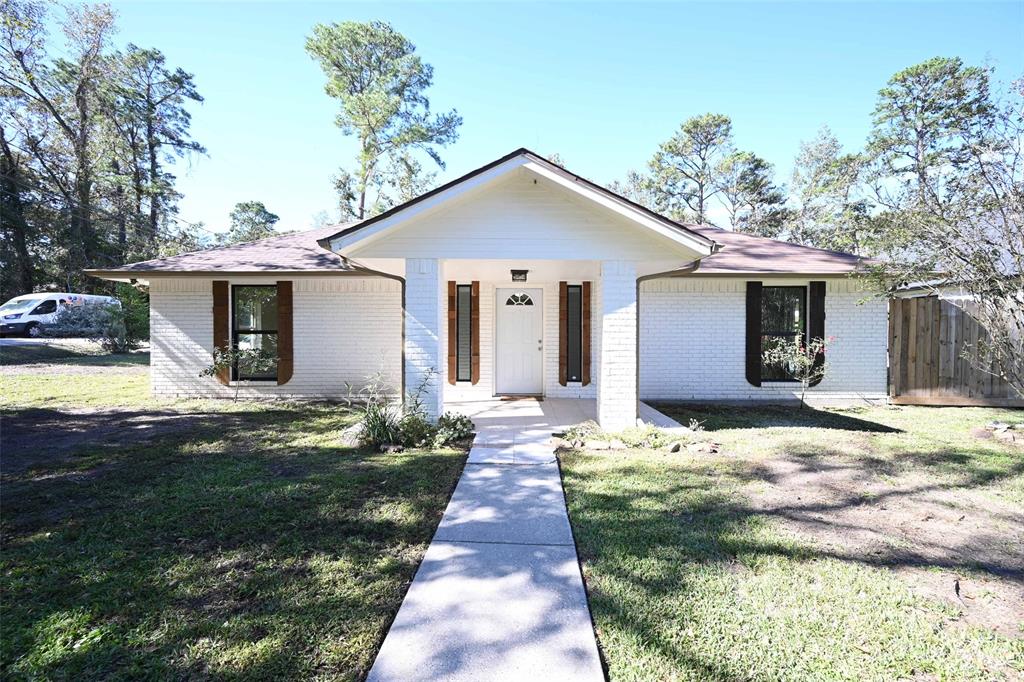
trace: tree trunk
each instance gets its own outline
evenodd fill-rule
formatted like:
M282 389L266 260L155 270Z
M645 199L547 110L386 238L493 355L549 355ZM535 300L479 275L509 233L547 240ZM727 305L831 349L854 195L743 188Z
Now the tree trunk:
M159 219L159 202L160 196L159 161L158 157L159 143L156 138L153 124L154 114L152 107L148 105L147 109L146 132L146 141L148 153L150 185L149 227L150 239L155 243L157 239Z

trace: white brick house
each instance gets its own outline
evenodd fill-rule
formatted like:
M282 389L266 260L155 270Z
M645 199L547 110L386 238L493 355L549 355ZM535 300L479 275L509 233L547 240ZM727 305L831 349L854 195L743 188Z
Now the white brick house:
M639 400L790 400L798 389L782 369L762 366L761 345L792 335L831 337L827 375L810 393L819 402L885 398L886 389L886 304L862 290L859 258L667 219L591 183L525 150L519 150L420 197L362 222L90 272L104 278L147 283L151 288L152 392L169 396L227 396L241 378L241 395L336 399L375 376L402 393L423 384L426 409L436 417L448 403L490 399L504 394L596 399L599 421L608 429L634 424ZM200 378L216 346L268 348L279 361L273 372L247 377L237 368L218 378Z

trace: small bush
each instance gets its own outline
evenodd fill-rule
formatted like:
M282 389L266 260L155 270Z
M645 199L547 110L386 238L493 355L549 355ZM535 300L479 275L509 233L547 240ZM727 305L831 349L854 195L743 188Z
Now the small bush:
M386 401L367 402L363 407L361 421L363 425L361 437L364 444L375 446L402 443L402 420L399 407Z
M635 427L626 429L619 433L617 437L628 447L633 448L659 448L669 444L671 440L666 435L662 430L652 425L648 424L641 427Z
M594 421L587 421L573 426L566 430L563 438L568 441L585 441L599 436L603 436L603 432L600 426Z
M421 414L417 413L410 413L402 417L399 423L400 440L398 442L407 447L422 447L434 442L438 429Z
M67 306L60 310L53 322L46 326L44 333L47 337L66 338L87 338L98 341L103 349L112 353L127 353L139 347L141 339L126 324L126 314L122 307L117 305L105 305L88 304L84 305Z
M468 416L451 413L443 413L438 420L436 432L433 441L435 446L438 447L467 438L474 432L474 425L472 421Z

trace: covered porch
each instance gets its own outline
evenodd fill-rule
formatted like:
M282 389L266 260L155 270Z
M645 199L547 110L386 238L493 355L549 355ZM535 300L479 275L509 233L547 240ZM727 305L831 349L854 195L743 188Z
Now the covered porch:
M596 420L610 432L635 425L638 412L638 278L687 268L714 251L715 242L558 167L526 150L519 150L414 200L345 230L320 242L357 268L404 281L404 324L403 355L405 396L416 395L431 418L442 414L446 404L485 400L505 395L594 400Z
M430 416L438 416L453 405L486 404L500 398L540 397L543 416L552 424L569 425L592 418L611 431L636 425L638 393L637 352L637 264L626 261L529 261L437 259L410 259L406 261L404 361L406 395L417 394ZM513 413L521 408L507 407L502 413ZM570 403L576 405L571 414L564 411Z

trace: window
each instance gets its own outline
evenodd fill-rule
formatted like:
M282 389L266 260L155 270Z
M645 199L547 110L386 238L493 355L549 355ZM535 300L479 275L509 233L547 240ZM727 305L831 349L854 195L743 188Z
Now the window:
M807 313L807 287L775 287L767 286L762 288L761 301L761 349L764 351L784 343L802 342L806 337ZM765 364L762 358L761 379L767 381L794 381L792 367L776 364Z
M526 306L530 306L534 305L531 297L525 293L519 293L515 294L512 294L506 301L505 305L510 306L517 306L521 305Z
M566 348L566 381L578 382L582 380L582 285L568 285L566 289L566 331L567 335Z
M46 300L37 306L30 314L33 315L40 315L51 314L55 312L57 308L57 302L54 300Z
M239 350L257 349L267 356L275 359L272 367L265 372L240 363L235 366L232 373L235 380L277 381L278 338L277 325L278 318L277 287L273 285L245 286L237 285L232 287L232 346Z
M456 381L472 381L472 375L472 298L472 285L457 285L456 314L456 346L457 362Z

